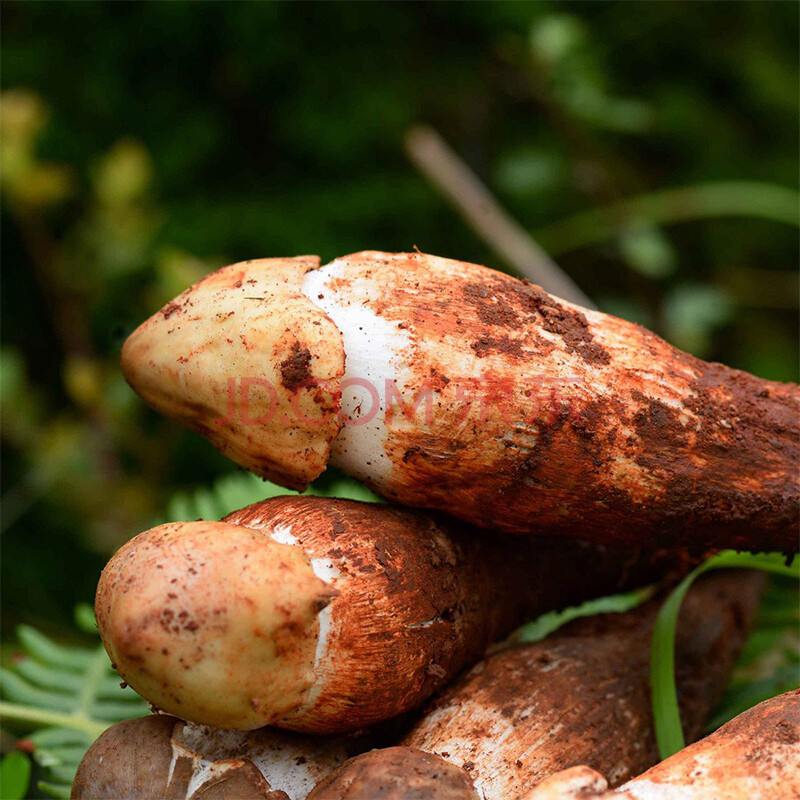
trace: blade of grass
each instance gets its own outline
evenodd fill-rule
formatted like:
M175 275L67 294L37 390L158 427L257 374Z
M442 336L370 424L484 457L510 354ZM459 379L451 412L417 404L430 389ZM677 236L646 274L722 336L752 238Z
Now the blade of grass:
M659 611L654 628L650 656L650 677L654 723L660 757L664 759L684 748L685 742L680 717L675 678L675 634L682 601L692 584L700 575L712 570L730 568L741 568L758 569L776 574L800 578L800 560L792 566L787 566L783 554L750 554L725 551L709 559L684 578L672 592Z

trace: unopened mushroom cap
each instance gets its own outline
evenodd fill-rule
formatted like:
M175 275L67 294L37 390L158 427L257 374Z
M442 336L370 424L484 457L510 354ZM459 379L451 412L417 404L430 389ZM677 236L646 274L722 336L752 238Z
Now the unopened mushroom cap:
M587 766L575 766L556 773L545 779L519 797L517 800L589 800L596 797L604 797L608 788L607 780L599 773ZM618 795L619 800L625 800L626 795Z
M291 488L302 489L325 469L332 442L341 426L338 414L341 400L340 379L344 373L344 350L340 332L330 318L301 293L302 275L319 265L317 256L252 260L228 266L207 276L148 319L129 337L122 351L122 367L129 384L153 409L183 422L206 437L227 456L247 469Z
M478 795L467 772L448 763L438 756L408 747L393 747L371 751L351 759L322 781L309 795L307 800L427 800L478 800Z
M231 757L210 760L188 747L182 737L184 723L172 716L155 715L148 717L120 722L105 731L89 749L80 763L71 791L71 800L233 800L290 800L284 791L273 790L261 771L249 758L252 748L246 740L242 741L240 750Z
M121 722L106 730L94 743L81 761L72 786L71 795L72 800L106 800L113 797L119 800L148 800L155 797L166 797L167 777L172 759L171 736L175 725L181 723L173 717L164 715L153 716Z
M160 708L188 720L217 727L247 730L262 727L301 703L304 693L314 681L314 662L319 629L318 614L335 594L330 586L315 575L307 555L297 546L275 542L265 533L227 522L168 523L138 535L117 552L101 575L96 600L97 621L105 646L120 675L137 691Z

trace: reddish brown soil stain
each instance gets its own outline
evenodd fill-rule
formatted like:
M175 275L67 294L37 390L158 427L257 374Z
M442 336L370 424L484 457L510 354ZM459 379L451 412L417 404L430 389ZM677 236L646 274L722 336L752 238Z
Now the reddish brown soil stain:
M168 319L175 313L182 310L182 305L176 301L172 301L167 305L163 308L161 312L164 318L164 319Z
M478 357L484 357L492 352L505 353L515 356L522 357L523 353L522 343L518 340L511 339L507 336L493 337L485 335L470 345Z
M282 385L291 391L293 391L309 382L314 380L310 369L312 355L307 347L301 347L299 342L295 342L293 347L292 354L280 363L281 379Z
M611 357L604 347L594 341L584 314L577 310L563 305L539 288L525 281L519 281L510 277L497 275L487 279L486 284L472 283L464 284L463 295L465 300L476 307L478 318L487 325L517 328L524 324L538 322L544 330L559 335L570 352L576 352L589 363L603 365L610 363ZM517 309L529 317L522 321Z

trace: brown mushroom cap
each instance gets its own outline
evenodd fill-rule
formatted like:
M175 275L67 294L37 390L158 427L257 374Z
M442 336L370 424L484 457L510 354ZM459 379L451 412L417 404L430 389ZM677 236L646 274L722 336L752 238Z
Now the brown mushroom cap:
M150 800L166 796L167 780L172 759L171 736L176 724L182 724L176 718L164 715L154 715L148 717L121 722L106 730L93 744L81 761L72 786L71 795L72 800L107 800L112 797L121 800Z
M290 800L284 791L273 791L261 772L251 761L243 758L220 760L213 763L199 781L194 780L194 763L198 755L180 744L180 732L185 723L168 715L154 715L149 717L125 721L112 726L99 737L85 755L79 766L71 791L71 800L233 800Z
M228 731L189 724L168 715L154 715L149 717L118 723L104 732L86 753L79 767L72 789L73 800L235 800L304 800L311 789L322 779L367 745L366 739L309 737L269 728L251 732Z
M374 750L351 759L321 782L308 796L307 800L433 800L478 800L478 795L467 773L463 770L455 767L437 756L410 747L393 747L385 749Z

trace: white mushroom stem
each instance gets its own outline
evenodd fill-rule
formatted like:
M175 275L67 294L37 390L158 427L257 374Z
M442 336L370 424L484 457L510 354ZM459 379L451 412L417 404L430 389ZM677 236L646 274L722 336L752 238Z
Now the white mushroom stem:
M362 748L358 740L339 737L313 737L265 727L253 732L222 730L187 723L173 735L171 774L181 759L188 758L191 763L191 773L188 784L187 797L199 792L214 772L216 763L233 759L247 759L258 769L273 790L285 792L290 800L303 800L316 784Z

